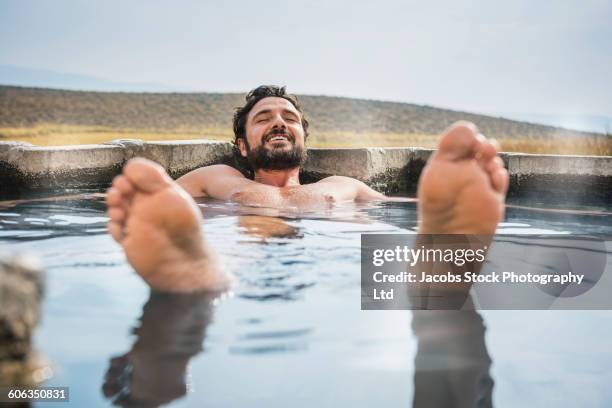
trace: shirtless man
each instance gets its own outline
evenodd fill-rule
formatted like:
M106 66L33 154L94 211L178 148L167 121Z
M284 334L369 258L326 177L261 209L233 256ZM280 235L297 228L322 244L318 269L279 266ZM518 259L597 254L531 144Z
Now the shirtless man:
M260 87L247 95L247 104L236 112L234 119L235 145L241 157L249 163L254 174L253 181L229 166L219 165L196 169L174 182L162 167L148 160L137 158L127 163L122 174L116 177L107 195L110 234L123 248L130 264L153 289L176 292L203 290L224 290L229 284L229 277L217 268L214 254L207 245L202 230L202 214L191 197L208 197L239 202L243 204L282 208L311 208L349 200L384 200L388 198L355 179L333 176L309 185L299 185L299 170L305 159L305 143L308 125L296 100L286 94L283 87ZM508 176L494 142L485 139L471 123L461 122L452 126L442 135L437 150L431 157L420 178L418 190L419 233L493 234L504 213L504 200L508 185Z
M254 173L253 180L246 178L241 172L227 165L215 165L201 168L191 172L177 180L178 184L194 197L208 197L239 202L243 204L279 208L310 208L341 201L384 199L385 196L373 190L360 181L347 177L333 176L309 185L300 185L299 176L300 168L306 160L305 142L308 135L308 124L296 99L285 93L285 89L272 86L262 86L250 92L246 98L247 104L236 111L233 125L235 136L234 143L237 155Z

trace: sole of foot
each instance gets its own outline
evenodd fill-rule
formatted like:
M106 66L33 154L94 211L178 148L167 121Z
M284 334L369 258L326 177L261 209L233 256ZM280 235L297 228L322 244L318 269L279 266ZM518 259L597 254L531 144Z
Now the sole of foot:
M419 232L426 234L460 234L493 235L504 216L504 203L509 181L509 176L498 153L497 143L481 135L474 124L467 122L457 122L444 132L440 140L437 151L430 158L421 175L418 188L419 208Z
M122 247L130 264L152 289L165 292L222 291L226 290L230 283L229 276L219 271L214 253L207 246L202 229L203 221L201 213L195 202L179 185L175 183L160 165L145 159L137 158L129 161L124 167L122 174L116 177L107 193L108 215L110 219L108 226L109 233Z

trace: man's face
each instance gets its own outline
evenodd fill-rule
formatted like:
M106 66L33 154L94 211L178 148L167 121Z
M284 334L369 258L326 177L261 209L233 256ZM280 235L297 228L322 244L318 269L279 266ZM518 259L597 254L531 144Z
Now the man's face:
M282 170L299 167L304 163L306 156L304 142L304 131L301 120L301 115L288 99L277 97L267 97L256 103L249 113L246 124L246 141L239 139L239 146L242 156L247 158L254 170L262 169L267 170Z

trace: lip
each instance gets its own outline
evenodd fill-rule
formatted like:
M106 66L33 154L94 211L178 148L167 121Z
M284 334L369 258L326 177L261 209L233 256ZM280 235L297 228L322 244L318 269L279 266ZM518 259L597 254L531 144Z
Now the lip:
M276 136L274 137L269 139L269 142L273 142L284 141L289 142L289 141L288 137L284 136Z
M265 143L279 143L284 142L291 143L292 141L291 135L287 134L271 134L273 135L268 135L265 140Z

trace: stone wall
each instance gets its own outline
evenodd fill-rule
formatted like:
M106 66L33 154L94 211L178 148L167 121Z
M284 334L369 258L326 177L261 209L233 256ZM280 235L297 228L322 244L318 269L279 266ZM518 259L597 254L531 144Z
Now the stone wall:
M0 196L5 198L68 189L105 188L128 159L138 156L146 157L163 165L175 178L193 169L203 166L221 163L234 164L231 143L205 140L199 141L146 142L138 140L119 140L100 145L88 145L53 147L38 147L18 142L0 142ZM563 201L582 204L601 203L612 204L612 157L539 155L504 153L502 157L511 175L510 196L532 199ZM420 173L431 153L432 149L412 148L358 148L354 149L309 149L309 158L302 175L303 182L312 182L329 175L342 175L356 178L387 194L414 194Z

